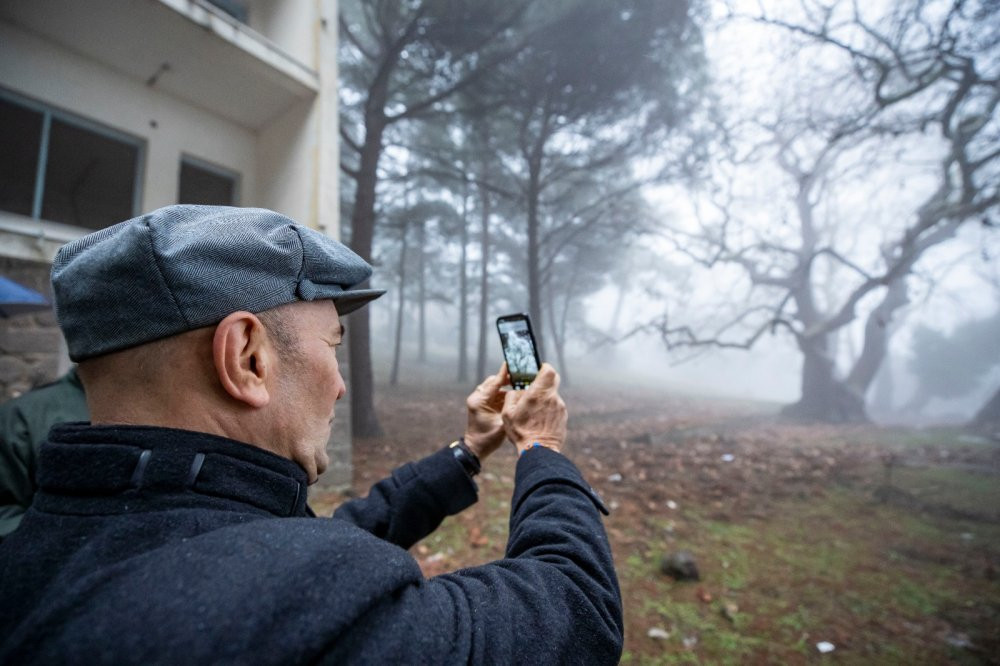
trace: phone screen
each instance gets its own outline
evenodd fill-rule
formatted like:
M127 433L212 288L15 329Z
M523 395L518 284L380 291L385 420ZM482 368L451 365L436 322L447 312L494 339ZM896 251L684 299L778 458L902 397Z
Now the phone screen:
M529 318L526 314L513 314L497 318L497 326L505 359L513 388L518 390L526 388L536 377L541 363L539 357Z

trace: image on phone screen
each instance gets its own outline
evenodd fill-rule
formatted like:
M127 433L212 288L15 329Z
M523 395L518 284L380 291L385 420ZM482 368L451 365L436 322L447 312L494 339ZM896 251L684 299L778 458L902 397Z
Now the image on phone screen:
M519 390L525 388L533 381L539 370L540 362L533 334L528 316L523 314L501 316L497 321L497 326L504 355L507 365L512 387Z

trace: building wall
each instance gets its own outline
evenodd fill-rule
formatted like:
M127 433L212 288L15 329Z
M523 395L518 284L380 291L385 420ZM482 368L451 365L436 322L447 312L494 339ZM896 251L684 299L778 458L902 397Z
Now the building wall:
M256 189L256 137L253 132L157 90L156 86L124 76L100 64L69 51L59 45L0 23L0 40L10 52L17 52L18 58L0 58L0 85L9 90L101 123L143 140L146 145L145 165L140 209L150 210L177 202L180 160L183 153L241 173L241 190L252 199Z
M291 56L314 69L318 70L326 64L319 59L318 42L322 39L319 33L323 28L322 19L332 17L332 26L336 26L337 17L335 3L307 2L296 0L303 5L312 4L318 9L319 21L314 20L315 11L287 11L287 5L273 0L252 0L248 2L249 10L249 26L280 47ZM327 19L327 26L331 24Z
M177 15L187 18L186 38L233 56L245 82L248 71L261 70L264 84L291 92L274 114L250 124L240 105L252 105L260 91L243 86L231 91L231 107L219 109L218 98L203 104L170 90L170 69L157 76L138 76L128 63L90 57L72 45L84 43L17 20L25 15L19 7L0 12L0 88L12 94L68 112L142 141L139 213L177 202L181 158L188 157L239 174L238 205L269 207L334 237L339 237L337 94L336 87L337 0L247 0L249 30L199 0L134 0L148 14L166 14L177 31ZM68 365L64 344L51 312L0 319L0 400L56 378ZM90 231L0 211L0 274L50 296L48 277L52 258L60 245ZM339 405L336 430L330 444L332 471L323 478L326 486L343 486L350 482L350 435L346 405ZM108 19L122 20L122 12L136 5L116 0L92 0L91 9L100 8ZM39 2L46 12L81 11L75 0L9 0L14 3ZM213 61L214 72L225 71L226 62ZM191 45L178 42L178 54ZM154 24L141 30L158 30Z

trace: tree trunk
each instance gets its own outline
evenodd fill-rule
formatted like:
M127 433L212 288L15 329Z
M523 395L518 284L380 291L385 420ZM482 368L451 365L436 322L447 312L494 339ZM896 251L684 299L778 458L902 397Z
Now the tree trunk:
M419 319L419 333L418 337L419 349L418 359L420 363L426 363L427 359L426 314L426 267L425 263L426 253L426 221L422 220L418 227L418 297Z
M404 225L402 236L401 249L399 264L399 275L397 315L394 345L394 351L392 367L390 378L390 384L394 386L398 383L399 370L401 362L401 345L403 326L405 295L405 291L407 240L407 230Z
M557 367L560 376L561 384L568 386L570 382L569 375L569 370L564 356L565 346L565 312L566 308L563 309L563 317L556 317L555 297L550 289L547 295L548 315L550 329L552 333L552 339L555 350ZM542 356L543 363L546 359Z
M539 355L545 357L543 338L543 323L541 307L541 296L539 266L540 260L539 237L538 201L540 194L538 188L538 175L532 166L528 191L527 236L527 263L529 315L532 321L537 340Z
M998 388L993 395L979 411L969 425L970 428L977 432L981 433L994 439L1000 440L1000 388Z
M480 209L481 225L480 250L481 259L480 274L479 333L477 356L477 368L476 377L478 381L486 376L487 338L490 334L489 317L489 289L488 276L490 249L490 235L489 224L491 213L491 202L489 192L482 184L478 186L481 203ZM485 167L484 162L480 172L482 178L485 174Z
M547 137L547 116L529 154L526 155L528 170L527 205L527 264L529 315L532 321L540 358L545 358L544 325L542 313L540 262L540 234L539 203L541 195L541 176L544 148Z
M468 183L466 179L463 183L461 228L460 241L461 245L460 266L459 333L459 350L457 374L457 381L464 382L468 380L468 288L467 279L468 211Z
M806 340L800 342L800 348L804 353L800 401L782 409L783 415L796 420L825 422L830 423L859 423L869 421L864 406L863 396L856 394L843 382L834 378L834 365L829 353L829 341L825 337L821 340Z
M895 385L893 373L893 356L887 356L873 381L874 384L867 403L869 412L876 420L880 419L885 420L894 416L897 411L894 405L895 397Z
M575 293L574 287L577 283L578 275L581 268L581 263L578 256L572 263L572 271L566 285L561 311L557 316L556 311L554 290L548 290L549 296L548 301L550 306L549 317L555 346L559 372L563 383L569 386L569 367L566 361L565 350L568 334L569 316Z
M349 348L351 385L348 387L351 392L352 437L380 437L383 433L374 409L374 382L371 355L370 318L368 308L362 308L351 315L350 323L351 339Z
M378 437L383 433L374 408L374 382L371 356L370 311L367 306L351 314L350 324L351 338L349 347L350 369L351 422L354 437ZM374 232L374 210L378 163L382 150L382 138L385 127L384 116L379 112L366 113L366 132L356 182L355 200L351 220L351 235L349 247L366 261L371 262ZM366 281L360 288L369 287Z
M858 395L865 396L888 351L888 342L892 332L892 317L894 312L909 303L905 276L891 282L881 302L869 315L866 322L863 349L846 380L847 386Z

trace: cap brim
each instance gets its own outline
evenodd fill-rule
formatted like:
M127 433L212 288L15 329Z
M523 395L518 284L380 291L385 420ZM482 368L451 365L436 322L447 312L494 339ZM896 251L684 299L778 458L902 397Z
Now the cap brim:
M336 306L338 314L342 316L350 313L360 308L385 294L387 290L375 289L366 289L362 290L349 290L331 298L334 302Z

